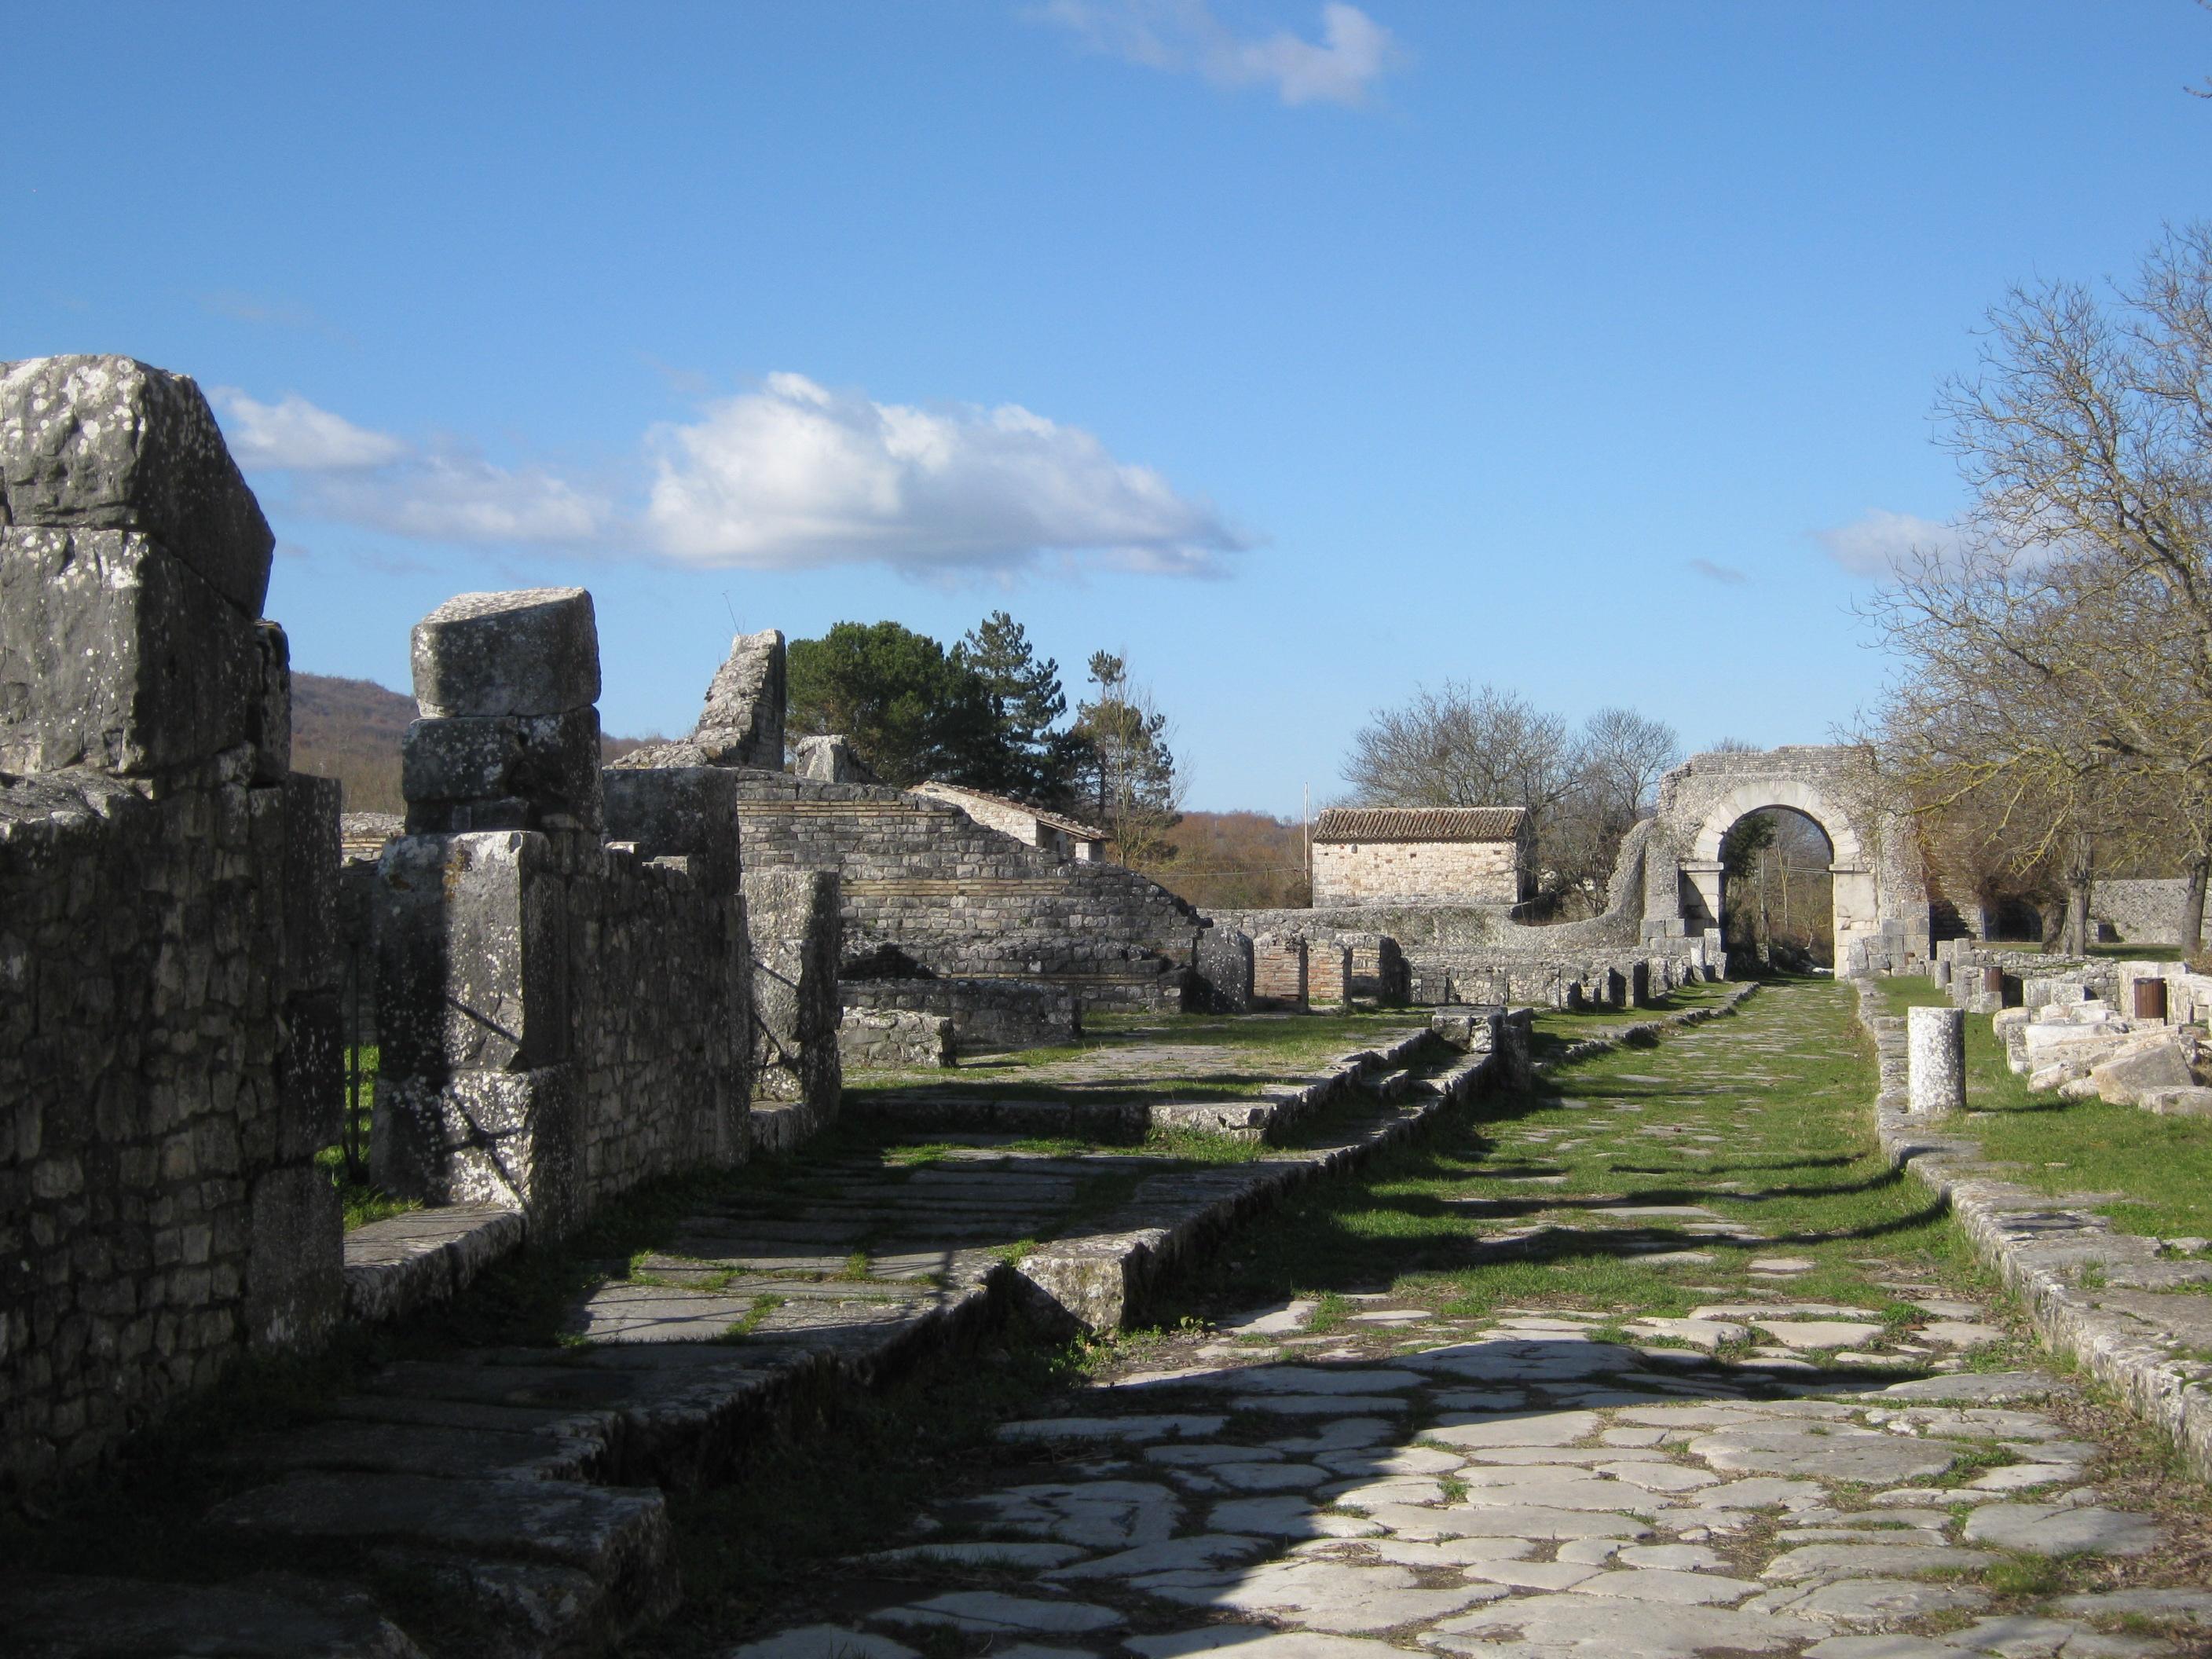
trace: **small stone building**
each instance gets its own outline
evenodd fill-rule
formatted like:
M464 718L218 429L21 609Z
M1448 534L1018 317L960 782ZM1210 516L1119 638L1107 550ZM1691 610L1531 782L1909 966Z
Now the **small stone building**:
M1320 906L1410 900L1508 907L1529 896L1534 884L1526 809L1516 807L1435 808L1357 807L1326 809L1316 821L1311 839L1313 904Z
M1089 862L1104 859L1108 832L1078 821L999 795L949 783L933 781L922 783L912 791L959 808L977 822L1059 858Z

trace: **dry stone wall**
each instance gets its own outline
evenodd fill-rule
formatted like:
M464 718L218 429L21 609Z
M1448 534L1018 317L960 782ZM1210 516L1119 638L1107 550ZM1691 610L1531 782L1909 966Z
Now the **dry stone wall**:
M247 1350L312 1346L336 1322L343 1295L337 1195L313 1158L336 1131L336 786L289 774L289 664L281 630L259 618L273 541L194 383L123 357L68 357L0 365L0 1496L23 1496L98 1460L186 1391L210 1387Z
M1077 993L1065 984L1015 980L975 980L904 977L840 981L839 994L848 1017L859 1011L897 1011L947 1018L961 1049L1051 1046L1072 1042L1080 1036L1082 1006Z
M2182 878L2164 879L2104 879L2094 883L2090 909L2092 920L2107 925L2120 941L2136 945L2176 945L2183 944L2183 913L2186 884ZM2190 943L2191 951L2203 949L2204 940L2202 928L2197 940Z

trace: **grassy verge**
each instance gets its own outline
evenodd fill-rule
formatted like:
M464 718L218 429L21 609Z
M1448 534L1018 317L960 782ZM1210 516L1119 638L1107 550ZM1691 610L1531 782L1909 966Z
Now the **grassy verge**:
M345 1229L349 1231L361 1225L421 1208L420 1201L389 1195L367 1177L366 1164L379 1073L379 1048L371 1044L348 1052L349 1067L358 1069L359 1091L350 1108L349 1140L356 1157L349 1166L345 1143L327 1147L317 1155L317 1164L328 1171L339 1193Z
M2094 1208L2126 1231L2154 1237L2212 1237L2212 1119L2162 1116L2095 1099L2078 1101L2030 1089L2026 1079L2011 1073L1988 1017L1970 1014L1966 1020L1968 1103L1971 1113L1958 1127L1978 1140L1987 1158L2011 1165L2007 1176L2033 1190L2053 1195L2087 1192L2101 1195ZM1884 979L1880 989L1890 1012L1948 1001L1925 977Z

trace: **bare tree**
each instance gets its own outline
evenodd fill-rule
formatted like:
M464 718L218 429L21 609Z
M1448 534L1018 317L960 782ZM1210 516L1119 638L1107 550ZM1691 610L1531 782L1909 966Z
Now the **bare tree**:
M1125 657L1102 650L1091 657L1088 672L1097 694L1079 708L1073 730L1081 746L1080 770L1088 775L1085 793L1094 793L1097 813L1111 833L1116 860L1133 869L1152 869L1172 860L1177 850L1167 836L1179 820L1188 783L1172 757L1173 725L1159 708L1150 687L1130 678Z
M1520 805L1528 808L1536 826L1574 788L1582 761L1564 720L1540 711L1515 693L1448 680L1439 690L1420 688L1404 708L1377 712L1357 734L1342 774L1359 799L1370 804L1413 806Z
M1945 385L1939 401L1949 444L1977 497L1954 544L1916 553L1872 610L1903 668L1883 720L1890 752L1926 812L1976 803L2021 840L2018 860L2057 859L2069 894L2064 939L2080 946L2099 840L2118 836L2138 844L2162 823L2170 857L2188 876L2191 922L2200 927L2207 872L2212 869L2212 226L2168 231L2136 277L2106 299L2078 283L2017 288L1992 311L1978 371ZM2155 816L2124 811L2148 792L2166 805Z

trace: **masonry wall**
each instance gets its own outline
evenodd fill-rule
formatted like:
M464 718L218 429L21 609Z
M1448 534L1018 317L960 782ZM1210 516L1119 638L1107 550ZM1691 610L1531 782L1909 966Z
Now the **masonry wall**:
M905 1011L950 1018L960 1048L1033 1047L1072 1042L1081 1034L1081 1004L1076 990L1062 983L1003 980L902 978L843 981L839 992L848 1014L858 1011Z
M2093 921L2106 923L2124 943L2174 946L2182 943L2182 914L2186 883L2179 878L2163 879L2105 879L2094 884L2090 911ZM2191 948L2203 948L2203 932Z
M889 949L939 977L1037 979L1068 986L1085 1007L1155 1010L1179 1007L1202 918L1182 901L1144 877L1115 865L1060 860L982 825L956 807L886 787L819 782L781 774L739 772L738 810L750 868L835 868L842 878L845 954L849 962Z
M249 1349L310 1347L328 1332L341 1306L340 1219L335 1191L312 1158L335 1133L336 786L289 775L289 670L281 631L258 619L271 542L193 383L122 358L58 358L0 365L0 1500L25 1496L97 1461L185 1393L210 1387Z
M1510 842L1316 842L1311 850L1314 899L1317 906L1409 899L1510 906L1521 899L1518 843Z

